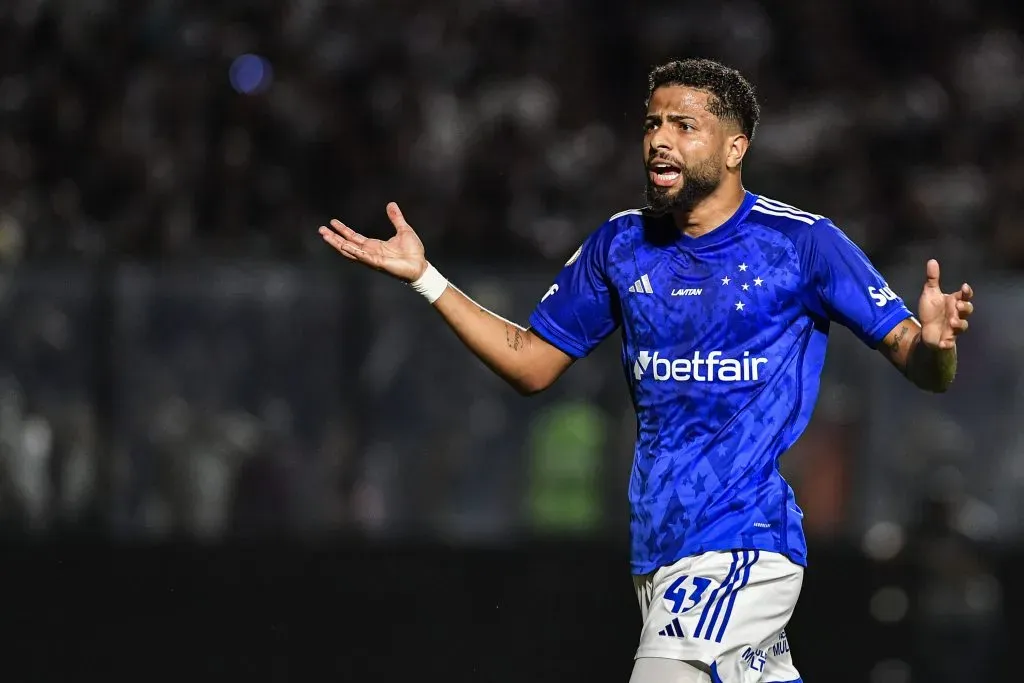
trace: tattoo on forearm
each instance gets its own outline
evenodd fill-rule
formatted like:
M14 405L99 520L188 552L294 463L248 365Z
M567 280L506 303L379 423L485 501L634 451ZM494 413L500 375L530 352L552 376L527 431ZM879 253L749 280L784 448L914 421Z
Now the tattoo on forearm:
M516 351L521 350L525 344L525 340L522 334L522 330L511 325L506 325L506 339L508 347Z
M907 333L909 328L907 325L902 325L890 343L889 348L891 352L895 353L899 351L901 344Z

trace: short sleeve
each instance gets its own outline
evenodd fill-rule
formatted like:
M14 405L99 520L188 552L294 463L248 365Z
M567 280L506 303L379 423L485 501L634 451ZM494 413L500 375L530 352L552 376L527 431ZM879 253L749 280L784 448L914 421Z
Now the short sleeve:
M810 306L818 312L848 328L868 346L875 348L896 325L912 315L901 298L892 291L885 280L866 255L845 233L827 219L821 219L808 228L798 242L802 268Z
M607 264L608 254L615 232L613 224L609 222L590 235L564 266L529 318L530 325L534 332L567 354L578 359L586 356L618 327L620 318L615 293L607 278Z

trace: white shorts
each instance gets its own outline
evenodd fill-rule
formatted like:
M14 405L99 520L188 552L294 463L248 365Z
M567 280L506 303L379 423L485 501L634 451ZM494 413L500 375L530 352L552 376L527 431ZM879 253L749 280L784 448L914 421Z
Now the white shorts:
M714 683L788 683L800 681L800 676L793 664L785 629L795 608L802 586L804 570L781 554L752 550L713 552L686 558L647 575L633 576L643 619L642 631L636 658L651 657L672 659L690 662L709 672Z

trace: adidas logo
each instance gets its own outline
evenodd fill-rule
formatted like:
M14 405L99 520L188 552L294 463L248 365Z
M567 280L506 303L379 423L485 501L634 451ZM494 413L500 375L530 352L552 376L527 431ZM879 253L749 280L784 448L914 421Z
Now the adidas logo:
M658 636L666 636L671 637L684 638L685 636L679 622L678 618L674 618L664 629L658 632Z
M645 274L627 289L632 293L641 293L652 294L653 290L647 274Z

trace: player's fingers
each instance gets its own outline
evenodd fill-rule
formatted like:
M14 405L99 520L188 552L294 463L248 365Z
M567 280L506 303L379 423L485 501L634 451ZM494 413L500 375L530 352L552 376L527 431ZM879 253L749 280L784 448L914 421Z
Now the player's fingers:
M325 242L331 246L341 254L360 261L364 260L364 255L369 257L359 246L325 226L321 226L319 232Z
M352 261L359 262L358 258L344 249L338 249L338 253L345 258Z
M965 283L961 286L960 292L961 294L961 299L964 301L969 301L973 298L974 292L972 287L969 284Z
M332 219L330 222L332 228L348 240L357 244L362 244L366 242L368 238L355 231L337 219Z
M380 255L374 254L366 251L359 246L351 242L342 240L340 243L334 241L328 240L342 256L358 262L370 267L378 270L383 269L383 261Z
M969 324L968 320L960 318L952 318L950 321L950 326L954 334L959 334L964 332L969 328Z
M347 240L336 232L325 226L320 226L319 233L325 242L340 252L342 249L343 245L347 243Z
M399 206L394 202L387 203L386 211L389 219L395 228L397 232L401 232L405 230L413 230L407 222Z
M960 315L961 318L965 318L973 314L974 310L974 306L972 302L968 301L959 301L956 305L956 309Z
M926 271L925 288L939 288L939 283L940 269L938 261L934 259L929 259L926 265Z

